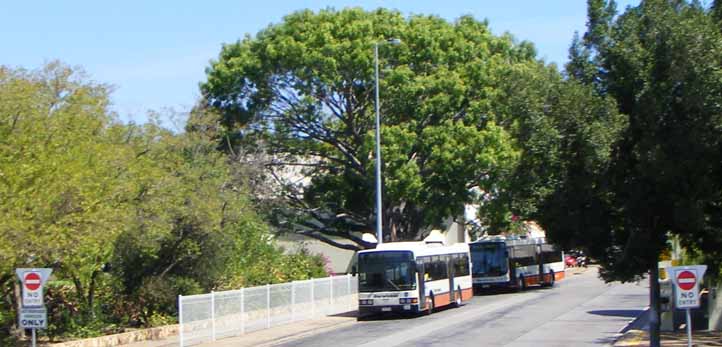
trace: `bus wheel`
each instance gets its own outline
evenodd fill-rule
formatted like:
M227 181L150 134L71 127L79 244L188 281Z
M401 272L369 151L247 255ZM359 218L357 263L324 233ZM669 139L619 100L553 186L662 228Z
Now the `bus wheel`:
M432 314L435 308L434 300L433 295L429 297L431 298L427 298L427 309L426 314L428 315Z
M524 279L522 275L521 274L518 278L517 283L517 289L518 291L522 291L526 290L526 284Z
M455 303L455 307L460 307L462 303L462 292L460 287L457 288L457 293Z
M550 278L548 286L550 287L553 287L555 283L555 272L552 270L551 269L549 274Z

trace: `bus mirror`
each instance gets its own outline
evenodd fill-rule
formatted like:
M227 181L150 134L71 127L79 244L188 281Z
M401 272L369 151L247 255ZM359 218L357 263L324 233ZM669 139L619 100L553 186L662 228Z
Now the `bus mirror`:
M351 268L351 272L352 276L356 276L357 272L356 266L354 264Z

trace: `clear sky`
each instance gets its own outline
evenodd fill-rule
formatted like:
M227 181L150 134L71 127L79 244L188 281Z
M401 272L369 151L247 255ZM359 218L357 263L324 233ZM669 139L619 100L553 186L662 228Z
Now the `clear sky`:
M33 69L40 67L49 60L58 59L70 65L83 67L93 80L115 86L113 108L124 121L146 122L146 110L170 108L180 111L188 110L199 96L198 83L205 79L204 70L218 54L223 43L233 42L247 34L253 35L270 24L279 23L284 15L299 9L341 8L356 6L371 10L380 7L396 9L405 14L436 14L450 21L469 13L479 20L488 19L493 33L511 32L517 39L534 42L540 58L559 64L566 62L567 49L575 30L583 33L586 20L586 1L582 0L432 0L356 1L336 0L184 1L144 1L134 0L112 1L46 1L7 1L0 8L0 65ZM638 4L640 0L618 0L619 8Z

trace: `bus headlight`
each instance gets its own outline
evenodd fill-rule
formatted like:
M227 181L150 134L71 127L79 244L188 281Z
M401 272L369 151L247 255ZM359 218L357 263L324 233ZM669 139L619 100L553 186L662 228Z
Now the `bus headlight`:
M418 298L400 298L400 304L417 304L418 302Z
M359 301L359 305L373 305L373 299L360 299Z

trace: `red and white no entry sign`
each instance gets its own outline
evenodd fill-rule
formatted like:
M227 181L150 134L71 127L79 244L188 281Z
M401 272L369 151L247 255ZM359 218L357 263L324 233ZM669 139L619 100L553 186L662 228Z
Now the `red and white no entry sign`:
M35 291L39 289L41 287L42 283L41 278L39 273L35 272L29 272L25 274L23 282L27 290L31 291Z
M697 280L695 273L691 271L686 270L678 273L677 278L677 283L680 289L687 291L692 289L695 287Z

